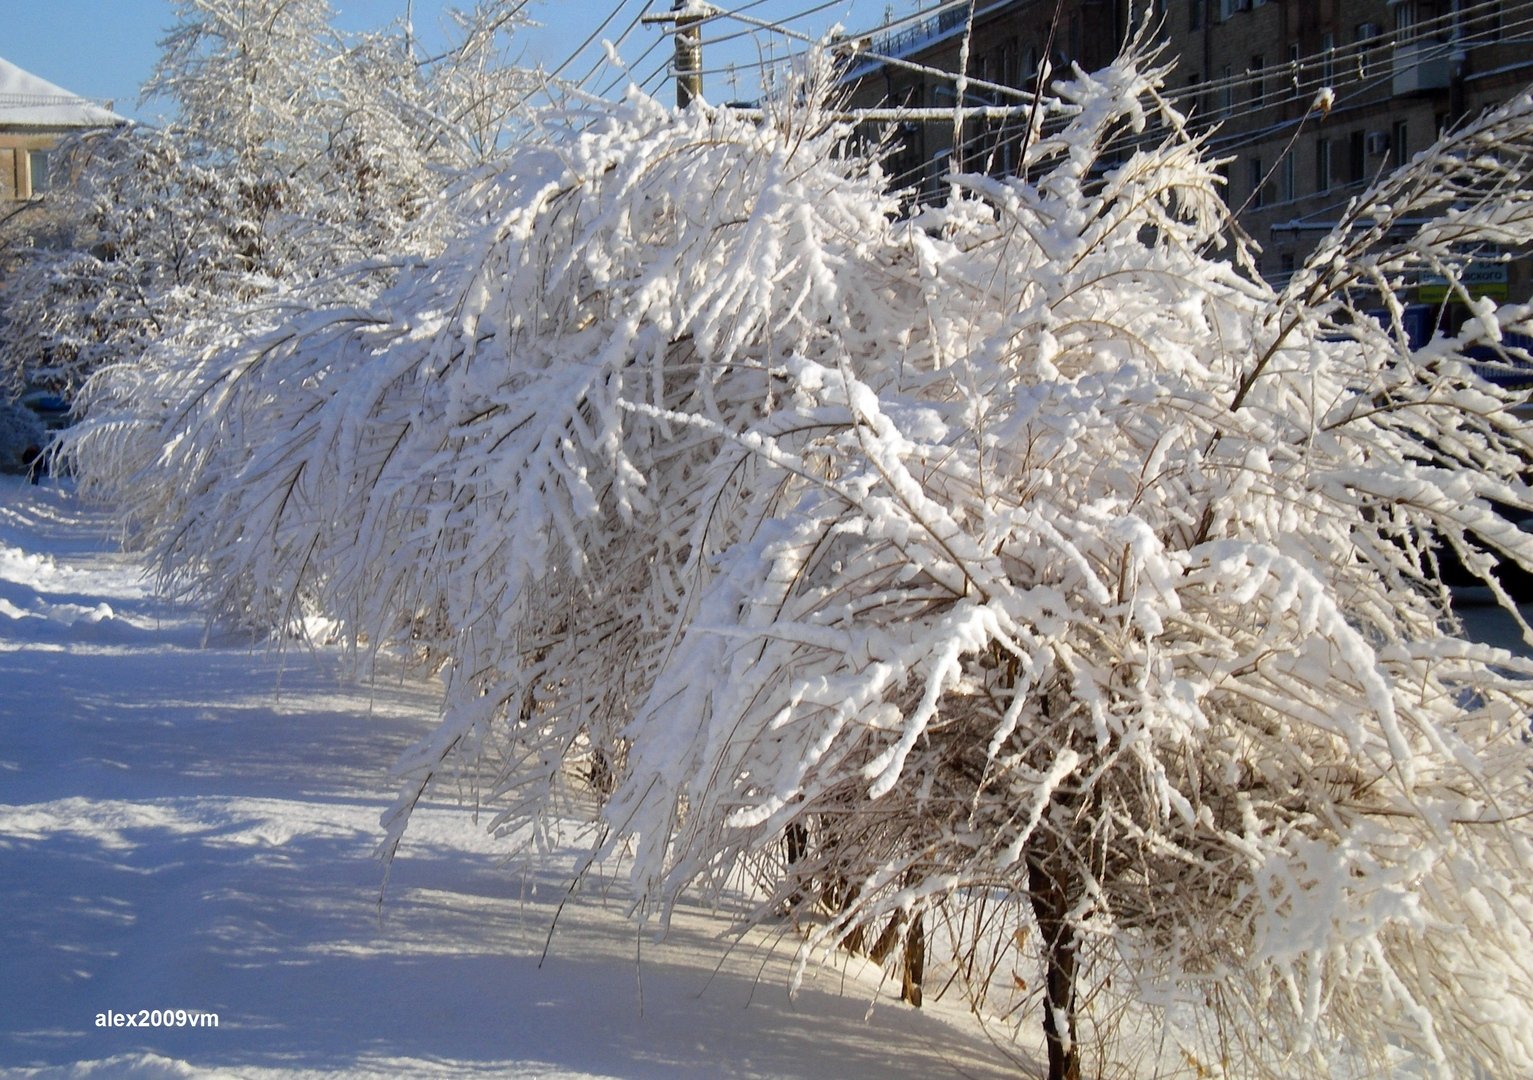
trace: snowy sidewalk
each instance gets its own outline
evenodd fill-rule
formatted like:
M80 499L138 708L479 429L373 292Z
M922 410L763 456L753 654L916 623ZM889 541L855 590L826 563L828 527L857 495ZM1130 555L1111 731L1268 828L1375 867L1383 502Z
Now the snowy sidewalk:
M496 845L456 806L419 810L379 914L378 818L392 792L386 768L432 716L436 696L428 684L344 685L333 657L296 652L283 660L239 642L204 645L200 616L154 599L140 580L140 565L111 552L104 518L77 505L65 490L0 481L0 1076L339 1077L1014 1077L1016 1068L955 1008L908 1009L884 1001L867 1020L870 985L825 972L790 1002L784 991L792 943L770 950L759 938L726 951L719 919L685 915L662 945L638 938L618 900L582 895L565 907L546 962L539 966L551 917L565 893L556 874L531 879L499 865ZM98 1026L98 1014L183 1009L208 1027Z

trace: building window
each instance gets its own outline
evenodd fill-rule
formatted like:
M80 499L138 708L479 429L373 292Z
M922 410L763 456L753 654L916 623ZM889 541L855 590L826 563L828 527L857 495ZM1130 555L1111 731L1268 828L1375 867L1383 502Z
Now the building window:
M1039 53L1036 45L1030 44L1023 50L1020 74L1020 86L1031 89L1037 83L1039 72Z
M1317 193L1329 192L1331 184L1331 140L1327 138L1321 138L1316 141L1315 172L1315 189Z
M1279 165L1279 182L1278 201L1283 203L1295 199L1294 157L1291 152L1284 155Z
M1381 30L1379 24L1371 22L1364 22L1356 25L1354 29L1354 39L1358 77L1363 79L1367 76L1371 50L1378 47Z
M1479 40L1490 41L1500 40L1502 29L1502 0L1486 0L1486 2L1474 5L1481 13L1472 18L1469 25L1469 33Z
M1366 133L1364 129L1359 129L1350 133L1348 140L1348 169L1347 178L1349 184L1359 184L1365 180L1367 171L1366 158Z
M945 200L948 182L952 169L949 150L943 150L932 156L928 163L922 187L923 191L922 202L927 205L941 205Z
M1251 99L1255 104L1260 105L1265 97L1264 57L1260 54L1253 54L1250 61L1249 76L1251 80Z
M1303 93L1303 83L1299 44L1295 42L1288 45L1288 59L1289 73L1294 97L1301 97Z
M1391 161L1396 165L1404 163L1407 158L1409 144L1407 122L1403 120L1396 120L1392 126L1390 144Z
M1194 116L1201 113L1199 87L1201 80L1201 74L1197 72L1191 72L1188 76L1188 82L1184 110L1188 116Z
M1227 115L1232 111L1233 101L1233 80L1231 66L1225 65L1222 70L1218 98L1220 115Z
M1322 84L1328 87L1335 85L1335 47L1334 34L1327 32L1322 35L1321 41L1322 61Z
M1189 30L1200 30L1203 24L1203 9L1205 0L1189 0Z
M994 170L996 175L1005 176L1015 175L1018 164L1016 156L1017 146L1017 138L1007 135L1003 126L997 133L998 142L994 156Z
M1249 203L1254 208L1261 208L1265 203L1263 186L1264 171L1261 157L1253 157L1248 160L1249 187L1250 191Z
M49 190L49 161L47 151L39 150L32 150L27 155L30 185L29 190L31 195L35 197Z

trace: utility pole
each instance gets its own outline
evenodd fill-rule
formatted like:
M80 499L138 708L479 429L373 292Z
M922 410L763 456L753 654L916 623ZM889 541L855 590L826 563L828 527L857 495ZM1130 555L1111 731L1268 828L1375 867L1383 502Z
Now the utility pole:
M676 0L670 12L642 16L644 24L673 23L674 47L673 71L676 85L676 99L679 108L684 108L702 95L701 26L705 9L689 0Z
M1457 125L1463 120L1467 112L1465 100L1465 78L1467 63L1467 56L1464 43L1463 13L1460 0L1453 0L1451 11L1452 21L1450 43L1449 125Z

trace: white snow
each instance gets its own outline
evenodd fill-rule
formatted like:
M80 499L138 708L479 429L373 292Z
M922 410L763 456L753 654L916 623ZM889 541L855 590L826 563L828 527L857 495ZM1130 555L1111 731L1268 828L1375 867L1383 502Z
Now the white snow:
M436 721L440 688L383 673L367 687L342 682L338 655L296 649L279 658L265 645L207 634L199 614L153 597L134 561L112 552L104 515L84 508L65 486L0 478L0 877L0 1077L461 1077L1003 1077L1016 1068L957 1007L931 1002L919 1013L889 1000L866 972L836 967L809 978L794 1000L786 992L796 939L786 927L730 943L722 915L682 906L664 942L634 928L620 884L567 898L563 887L575 849L554 849L545 871L512 871L496 857L503 849L466 810L442 802L418 808L380 909L379 818L395 794L389 765ZM217 1013L218 1027L97 1027L98 1013L165 1009ZM614 866L599 880L624 881L626 867Z
M53 127L91 127L127 124L126 119L88 99L80 97L5 60L0 57L0 126Z

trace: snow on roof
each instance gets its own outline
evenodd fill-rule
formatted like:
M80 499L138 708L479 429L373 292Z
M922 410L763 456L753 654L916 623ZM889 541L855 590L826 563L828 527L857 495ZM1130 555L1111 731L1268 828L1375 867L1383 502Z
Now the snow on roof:
M0 57L0 129L14 127L91 127L124 124L126 119L91 100L72 93L24 70Z

